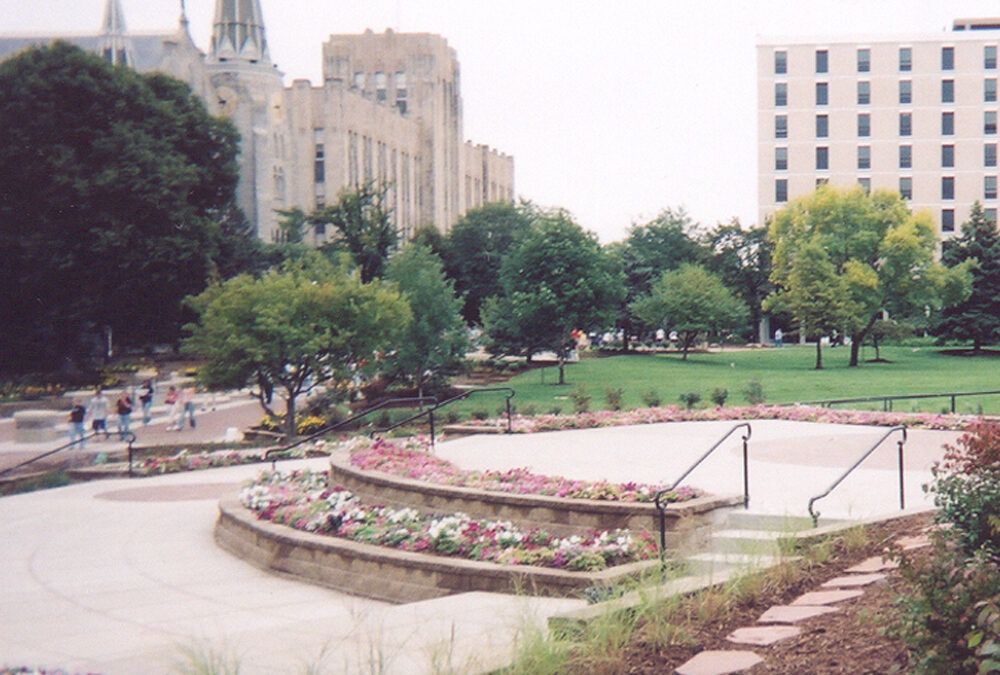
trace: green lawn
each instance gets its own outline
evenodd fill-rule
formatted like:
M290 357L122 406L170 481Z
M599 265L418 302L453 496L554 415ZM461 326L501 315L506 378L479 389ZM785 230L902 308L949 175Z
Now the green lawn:
M517 391L514 403L519 408L534 408L535 413L550 412L558 406L564 413L574 410L570 394L581 385L591 397L591 410L608 407L604 392L609 388L622 388L624 408L643 407L642 394L657 391L664 405L679 404L679 396L686 392L700 392L702 399L700 406L711 405L710 394L717 387L729 390L727 405L745 405L744 390L751 379L760 381L767 403L785 403L894 394L917 394L1000 390L1000 357L974 357L949 356L932 347L883 347L880 355L890 363L864 363L856 368L848 368L849 348L824 348L824 370L814 370L815 346L790 346L780 349L746 350L707 354L690 354L686 362L675 354L648 355L638 354L586 358L566 368L567 386L556 386L558 371L554 366L522 373L507 383ZM958 413L1000 413L1000 395L956 399ZM893 410L941 412L951 404L947 398L893 402ZM503 396L482 393L463 405L464 410L486 410L495 415ZM855 408L881 409L881 402L865 405L853 404ZM875 357L873 349L862 351L862 360Z

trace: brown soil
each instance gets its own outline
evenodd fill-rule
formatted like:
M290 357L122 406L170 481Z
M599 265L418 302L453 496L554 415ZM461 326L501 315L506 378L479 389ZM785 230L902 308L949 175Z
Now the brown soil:
M727 642L725 636L737 628L755 625L757 618L771 605L788 604L801 593L817 590L823 582L843 574L844 570L867 558L883 553L891 541L901 536L917 534L930 524L929 515L902 518L870 528L867 543L861 548L849 550L841 543L834 546L833 554L824 564L810 568L801 578L782 590L763 594L734 608L723 618L714 622L687 621L682 626L693 640L690 644L658 649L642 642L642 629L626 654L623 672L633 674L669 673L699 652L706 650L751 650L764 658L764 662L745 672L755 675L764 673L793 675L869 675L908 672L908 656L904 643L885 634L895 615L894 598L906 591L906 585L897 571L890 572L887 582L869 586L861 597L836 604L840 611L813 618L799 624L804 629L800 636L765 647L754 647Z

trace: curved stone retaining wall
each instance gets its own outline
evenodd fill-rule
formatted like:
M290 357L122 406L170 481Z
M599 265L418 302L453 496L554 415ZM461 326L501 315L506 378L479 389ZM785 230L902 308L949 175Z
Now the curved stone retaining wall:
M511 521L524 528L540 528L558 536L586 533L591 530L629 529L635 532L643 530L659 533L659 514L654 504L574 499L537 495L510 494L428 483L377 472L360 470L341 459L333 458L329 474L331 486L340 486L356 494L366 503L381 504L397 508L408 507L427 513L447 513L462 512L474 518ZM667 506L666 513L667 547L672 550L700 545L707 537L711 526L723 523L728 512L735 506L743 504L740 496L707 496Z
M263 569L276 572L352 594L397 603L417 601L470 591L503 592L522 592L535 595L566 596L580 595L583 589L595 584L605 584L655 568L659 563L655 560L619 566L597 572L577 572L526 566L503 565L403 551L305 532L259 520L235 498L220 501L220 516L215 527L215 539L221 547Z

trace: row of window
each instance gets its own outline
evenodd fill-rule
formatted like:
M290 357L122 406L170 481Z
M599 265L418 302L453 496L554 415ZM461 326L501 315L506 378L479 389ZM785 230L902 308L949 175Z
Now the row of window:
M871 72L871 50L867 48L857 48L856 53L856 59L857 73ZM898 69L902 72L910 72L913 68L913 55L911 47L900 47L898 53ZM997 45L986 45L983 50L983 68L989 70L997 70ZM941 48L940 68L944 71L955 70L955 60L954 47L946 46ZM829 72L829 55L827 49L816 49L815 54L815 73L820 74ZM788 66L787 50L775 50L774 55L774 74L787 74Z
M996 143L988 143L983 145L983 167L997 167L998 147ZM912 169L912 145L900 145L898 149L898 168L903 169ZM871 169L871 146L867 145L857 146L857 169ZM955 146L951 144L941 145L941 168L955 168ZM788 147L775 147L775 169L780 171L788 169ZM816 151L816 169L821 170L828 169L828 146L817 146Z
M869 105L871 101L871 83L867 81L858 81L857 85L856 100L858 105ZM788 103L788 86L786 82L775 83L774 98L774 107L786 107ZM913 92L911 80L899 80L898 99L899 104L908 104L912 103ZM955 103L955 80L948 79L941 81L941 103ZM997 78L985 78L983 89L983 102L997 102ZM827 82L816 82L815 87L815 105L820 106L829 105L829 87Z
M998 195L998 176L984 176L983 198L987 200L996 200ZM955 177L951 176L941 177L941 200L955 200ZM906 200L913 200L913 188L912 177L904 176L899 178L899 194ZM786 202L788 198L788 179L775 179L775 196L777 202ZM862 177L857 181L867 191L871 191L870 178ZM816 187L827 183L828 179L824 177L816 178ZM821 149L817 147L817 161L819 161L819 153Z
M908 137L913 135L912 112L900 112L898 116L898 135L902 137ZM955 111L941 112L941 120L940 135L945 136L951 136L955 134ZM870 137L872 133L871 128L871 113L857 113L857 137ZM983 115L983 135L997 135L997 111L985 111ZM815 136L821 139L829 136L829 116L825 114L816 114L815 119ZM783 115L775 115L774 135L776 139L788 139L788 116Z
M352 88L363 92L367 92L369 78L374 86L375 99L382 102L387 101L388 81L388 75L382 71L375 72L371 78L363 71L354 72ZM395 89L395 104L404 114L406 111L408 94L406 73L402 71L396 71L393 82Z

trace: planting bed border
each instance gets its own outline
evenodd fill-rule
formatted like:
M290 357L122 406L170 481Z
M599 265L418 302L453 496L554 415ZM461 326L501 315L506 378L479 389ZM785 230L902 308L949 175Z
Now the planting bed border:
M636 532L644 530L654 533L659 532L659 515L654 503L560 498L555 496L506 493L431 483L397 476L381 472L361 470L336 457L331 459L329 477L331 487L341 486L360 497L364 502L400 508L413 508L424 513L435 514L461 512L477 519L510 521L525 529L539 528L561 537L584 534L590 531L626 529ZM666 505L667 548L671 550L700 546L707 537L709 527L723 523L731 508L743 503L743 496L708 496Z
M220 515L215 528L215 540L224 549L260 568L352 594L395 603L412 602L472 591L522 593L553 596L581 596L584 589L596 584L609 584L656 568L660 562L655 559L622 565L595 572L577 572L541 567L497 564L405 551L296 530L290 527L259 520L234 497L219 502Z

